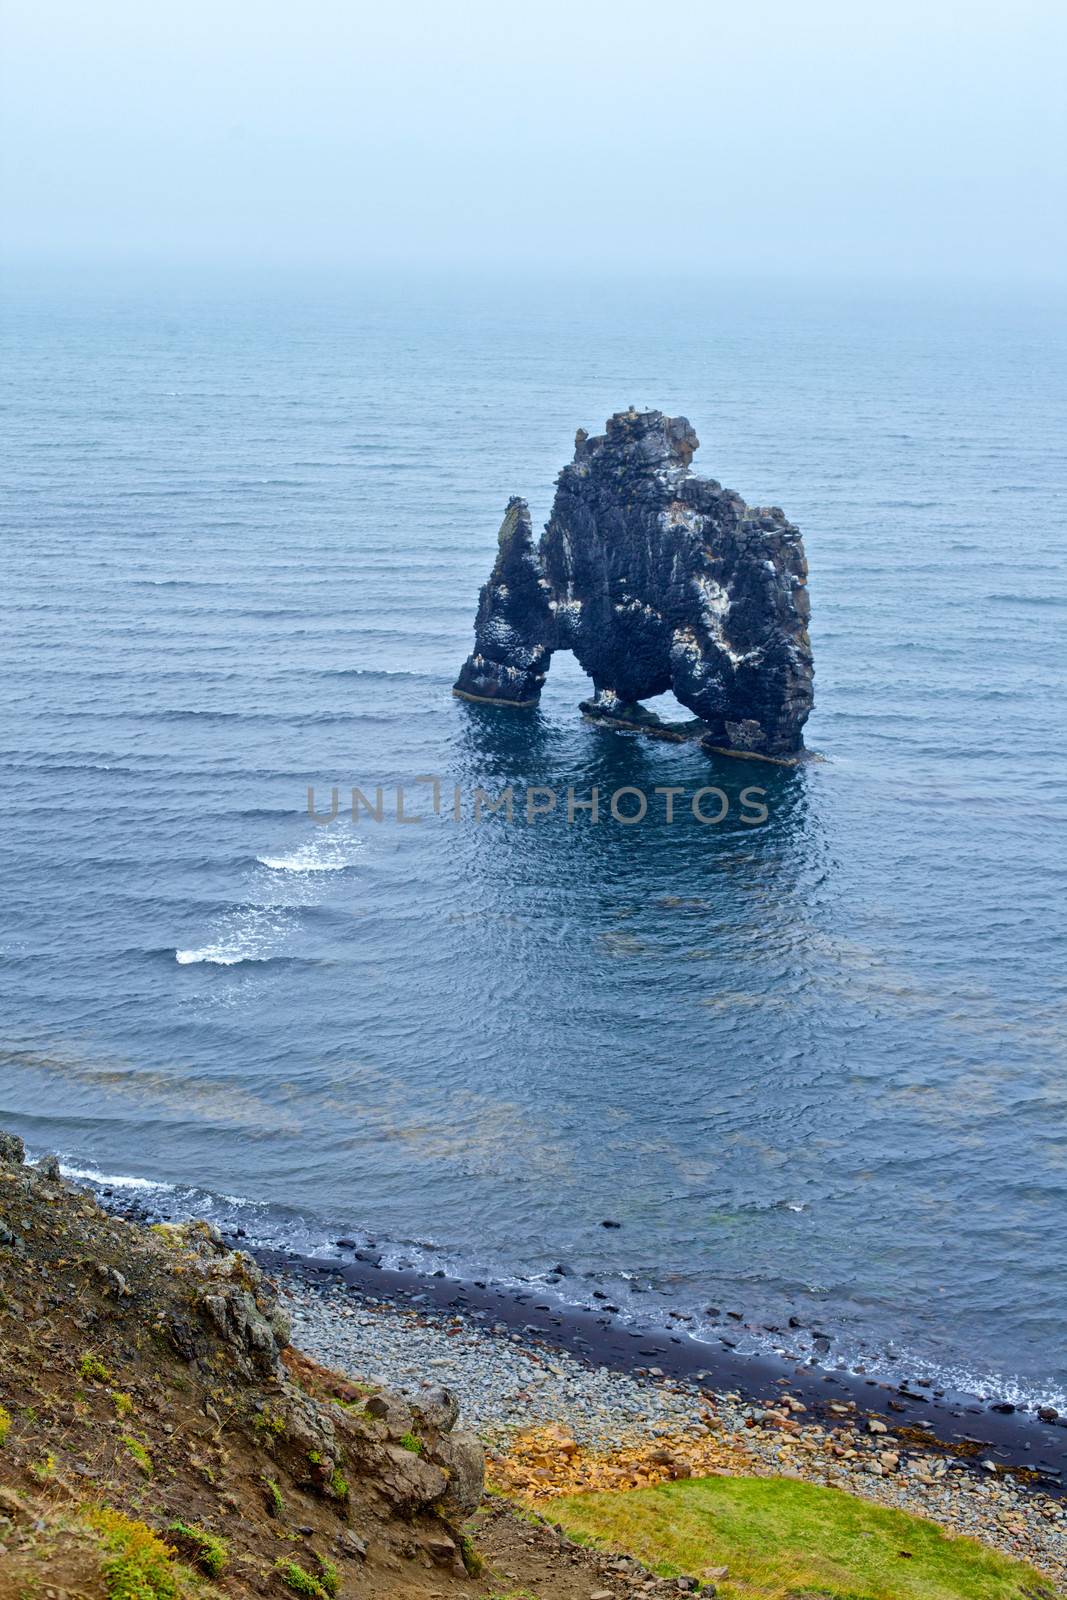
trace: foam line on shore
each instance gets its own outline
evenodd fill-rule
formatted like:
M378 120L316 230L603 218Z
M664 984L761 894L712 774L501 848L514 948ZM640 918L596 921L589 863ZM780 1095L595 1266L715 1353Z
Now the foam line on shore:
M964 1447L979 1444L1002 1465L1040 1472L1050 1489L1067 1493L1067 1416L1045 1424L1032 1411L1001 1402L987 1404L963 1388L933 1395L919 1379L897 1383L843 1366L832 1369L767 1349L742 1350L640 1317L632 1308L626 1316L569 1299L543 1282L466 1277L449 1261L436 1266L430 1254L416 1266L393 1263L365 1236L340 1255L311 1245L300 1252L278 1240L259 1240L240 1229L232 1214L219 1218L230 1245L251 1251L269 1270L309 1282L337 1276L361 1294L503 1325L511 1335L539 1339L599 1365L634 1374L654 1368L665 1377L723 1392L735 1391L758 1403L775 1398L784 1378L831 1427L835 1423L826 1408L832 1400L851 1399L860 1410L878 1415L890 1410L894 1427L928 1427L935 1438ZM106 1205L143 1220L152 1220L150 1194L158 1194L168 1217L179 1187L140 1178L114 1178L64 1165L65 1176L90 1183ZM418 1252L398 1245L390 1254L400 1262ZM232 1196L221 1197L240 1210L261 1208ZM211 1217L211 1204L192 1208L193 1214ZM191 1208L177 1204L175 1214L188 1214Z
M1045 1493L1067 1495L1067 1418L1047 1425L1030 1413L997 1411L964 1394L933 1398L910 1387L842 1370L830 1372L767 1355L746 1355L713 1346L686 1333L669 1333L655 1325L633 1326L607 1314L576 1307L541 1289L509 1290L489 1283L447 1277L443 1272L429 1277L359 1259L343 1262L276 1251L252 1250L262 1265L272 1272L310 1282L340 1278L357 1294L455 1316L505 1328L504 1337L519 1336L562 1349L596 1366L679 1381L719 1393L735 1392L758 1404L778 1399L785 1379L791 1393L801 1398L821 1425L832 1428L842 1424L828 1408L832 1402L852 1402L859 1413L885 1419L894 1430L921 1429L935 1442L994 1462L1002 1468L1036 1474Z

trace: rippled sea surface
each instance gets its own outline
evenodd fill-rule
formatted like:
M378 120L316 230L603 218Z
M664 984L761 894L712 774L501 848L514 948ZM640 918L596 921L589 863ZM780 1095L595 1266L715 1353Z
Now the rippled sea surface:
M390 1257L530 1276L564 1263L576 1295L601 1276L617 1304L694 1312L699 1328L740 1310L752 1345L792 1314L832 1336L831 1354L882 1370L937 1373L989 1393L1063 1401L1067 1191L1064 470L1067 381L1063 308L1014 296L856 295L720 287L372 282L351 277L215 278L141 275L19 278L9 297L3 422L7 443L0 683L3 910L0 1115L38 1151L57 1149L73 1169L176 1186L176 1203L241 1221L251 1235L305 1247L369 1234ZM588 686L571 657L555 661L539 714L473 707L450 696L508 495L526 494L540 524L575 433L630 403L688 414L703 441L695 466L758 503L781 504L804 531L812 573L817 704L808 743L827 758L794 771L731 761L587 725L576 709ZM463 788L677 786L765 787L767 825L665 823L657 805L643 824L429 820L410 827L392 818L391 787L426 773ZM387 820L317 826L306 813L307 784L325 810L330 788L386 786Z

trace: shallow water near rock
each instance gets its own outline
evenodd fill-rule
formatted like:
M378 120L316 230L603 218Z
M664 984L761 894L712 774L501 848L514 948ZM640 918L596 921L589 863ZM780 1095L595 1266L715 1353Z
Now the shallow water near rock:
M399 1262L510 1278L556 1277L555 1293L609 1301L747 1347L783 1346L1020 1402L1067 1403L1064 1323L1064 730L1052 711L1062 693L1064 320L1062 307L1011 297L867 296L715 286L457 285L297 276L262 282L190 276L18 281L11 293L2 710L4 875L2 1121L73 1169L159 1190L162 1204L207 1212L265 1242L311 1251L345 1236ZM779 770L592 725L577 712L591 686L568 658L556 659L537 712L463 704L450 695L507 496L525 495L539 526L575 436L629 403L690 417L703 443L693 466L800 524L810 560L817 703L806 738L825 760ZM400 785L429 813L428 773L472 791L721 787L730 809L718 826L653 805L639 825L566 817L451 819L311 822L305 795ZM766 824L741 821L741 789L765 789Z

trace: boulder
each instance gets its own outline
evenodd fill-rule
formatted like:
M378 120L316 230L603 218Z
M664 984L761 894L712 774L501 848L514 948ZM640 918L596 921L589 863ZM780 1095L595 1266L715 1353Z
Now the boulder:
M390 1444L385 1447L383 1468L379 1482L384 1494L402 1515L412 1515L441 1501L449 1486L449 1480L443 1468L398 1444Z
M384 1425L390 1438L398 1441L413 1431L414 1419L411 1408L397 1395L388 1391L382 1390L370 1396L367 1400L364 1408L367 1414Z
M480 1503L484 1492L485 1457L482 1445L474 1434L463 1431L455 1431L444 1436L438 1441L433 1453L433 1460L441 1465L447 1474L447 1490L442 1501L445 1514L462 1517L471 1514Z
M452 1392L442 1386L420 1392L412 1401L412 1407L421 1430L426 1433L437 1434L450 1433L458 1420L460 1408L458 1399Z
M25 1148L22 1139L15 1135L0 1131L0 1163L15 1165L23 1165L25 1158Z

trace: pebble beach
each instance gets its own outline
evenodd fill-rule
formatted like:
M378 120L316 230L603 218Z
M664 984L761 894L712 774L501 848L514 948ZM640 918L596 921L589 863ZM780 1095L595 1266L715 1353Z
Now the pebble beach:
M806 1406L785 1388L777 1405L753 1405L740 1394L597 1366L498 1324L480 1325L464 1317L398 1305L336 1280L308 1281L281 1278L281 1295L293 1325L293 1343L315 1359L358 1380L414 1394L422 1383L444 1384L458 1396L465 1425L478 1433L487 1446L491 1482L530 1501L550 1517L552 1495L588 1488L631 1487L670 1478L717 1473L791 1476L844 1489L882 1505L924 1515L954 1534L972 1536L1014 1557L1026 1559L1067 1593L1067 1507L1063 1502L977 1458L967 1459L904 1436L843 1406L832 1427L811 1419Z

